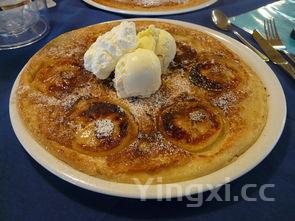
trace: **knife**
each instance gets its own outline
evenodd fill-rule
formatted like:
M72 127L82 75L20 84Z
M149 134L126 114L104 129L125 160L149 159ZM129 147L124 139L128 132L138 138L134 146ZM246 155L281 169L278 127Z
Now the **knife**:
M252 35L253 37L265 53L270 59L274 64L278 65L291 75L291 76L295 81L295 68L289 64L287 60L278 52L271 46L257 30L254 30Z

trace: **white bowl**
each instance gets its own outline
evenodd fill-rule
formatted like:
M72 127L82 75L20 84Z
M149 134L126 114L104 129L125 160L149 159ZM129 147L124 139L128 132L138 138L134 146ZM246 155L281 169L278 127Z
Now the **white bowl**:
M150 20L168 22L199 30L215 37L241 57L259 76L267 89L269 111L267 121L264 129L261 135L253 145L233 163L208 175L187 181L170 184L157 184L148 186L131 184L125 184L113 182L90 176L79 171L71 167L53 156L37 143L27 130L21 119L17 110L16 97L16 90L18 85L20 73L13 86L11 93L9 108L11 122L16 135L24 148L36 161L48 170L59 177L77 186L93 191L110 195L132 198L146 198L148 199L178 197L198 193L215 188L239 177L251 170L265 158L275 146L283 130L286 117L286 100L281 86L277 78L268 65L249 49L239 42L221 33L199 25L174 20L160 19L132 19L135 20ZM147 188L144 196L139 188Z

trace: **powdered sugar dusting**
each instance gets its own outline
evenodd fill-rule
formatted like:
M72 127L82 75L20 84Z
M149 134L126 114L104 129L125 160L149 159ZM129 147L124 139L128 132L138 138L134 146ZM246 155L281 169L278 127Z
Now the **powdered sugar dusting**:
M162 152L164 149L166 155L173 155L177 152L183 152L183 150L181 150L178 148L177 148L172 144L165 139L161 133L157 132L155 135L155 144L157 145L154 145L156 149L158 152ZM156 151L152 149L151 149L151 151Z
M143 151L145 156L156 156L158 157L159 155L163 156L167 156L171 155L172 156L178 153L186 153L186 150L177 147L165 139L163 135L159 132L154 132L156 133L149 134L139 133L138 135L138 139L137 139L130 145L130 149L138 148L142 151ZM143 140L147 141L149 142L140 142ZM131 155L135 152L131 151L130 153Z
M71 108L80 98L85 97L89 97L91 94L91 84L88 84L83 87L79 88L71 94L68 95L61 99L59 99L53 96L49 96L37 90L31 90L29 86L24 86L20 87L18 91L18 95L20 95L24 93L30 89L30 93L28 93L28 97L41 105L50 106L60 106L64 108L64 110L67 110Z
M173 94L177 94L186 93L184 92L190 93L191 91L192 86L190 82L186 76L179 74L173 77L174 78L169 79L169 88L170 86L173 91Z
M189 113L189 116L192 121L194 121L199 122L205 119L206 118L206 114L202 113L204 112L199 111L196 111Z
M18 87L17 94L20 95L28 91L30 88L28 85L22 85Z
M29 98L30 98L41 105L55 106L60 105L61 100L58 99L54 97L48 96L39 91L35 90L33 91L28 94Z
M148 114L154 115L159 109L167 103L167 99L166 94L160 90L158 91L150 97L146 98L135 98L132 103L131 101L129 104L131 113L136 116L140 117L145 115Z
M98 139L106 137L111 136L114 130L114 125L111 120L107 119L101 119L103 120L98 120L95 122L96 130L96 136Z
M87 85L81 88L75 93L71 94L64 99L60 101L65 110L70 109L80 98L85 97L89 97L91 94L91 86L92 85L88 84Z
M237 101L237 99L233 92L229 92L227 93L226 93L219 97L213 100L213 104L221 109L226 113L228 112L230 107L233 103Z

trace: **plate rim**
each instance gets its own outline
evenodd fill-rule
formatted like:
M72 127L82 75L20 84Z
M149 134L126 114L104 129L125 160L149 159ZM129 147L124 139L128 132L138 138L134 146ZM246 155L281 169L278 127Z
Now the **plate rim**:
M108 6L104 5L100 3L95 2L92 0L81 0L84 2L96 8L111 12L127 15L133 15L148 16L152 16L169 15L186 13L194 11L200 10L207 7L212 5L218 1L219 0L209 0L206 2L199 5L185 8L181 9L168 10L162 11L147 11L131 10L121 9Z
M257 73L267 89L269 95L268 100L269 109L267 121L262 133L257 140L246 152L239 156L237 160L222 168L207 175L193 179L176 183L181 187L182 191L174 191L167 193L166 190L172 187L175 183L167 184L159 184L151 185L146 195L142 197L138 188L143 185L137 186L133 184L118 183L87 175L71 167L55 157L45 150L41 145L36 142L27 130L21 119L17 110L16 99L16 89L18 85L20 75L27 64L23 68L18 75L13 85L10 96L9 103L9 110L10 120L14 131L18 139L28 154L43 167L60 178L68 182L85 189L104 194L128 198L147 199L159 199L181 197L194 194L199 193L216 188L232 181L240 177L254 168L268 155L275 146L283 131L287 115L286 100L283 89L278 79L275 74L269 66L253 52L241 43L234 39L222 33L206 27L192 23L169 19L149 18L135 18L130 19L122 19L102 23L118 22L126 20L130 21L145 20L151 20L157 22L166 22L180 25L204 32L216 38L236 53L243 59L248 58L256 61L252 65L259 65L265 70L261 73ZM262 142L264 142L263 151L257 154L256 149L263 150L257 147ZM272 132L272 136L267 136L271 131L271 127L275 127L275 132ZM188 191L184 190L190 185L195 185ZM159 187L162 191L162 195L158 194ZM36 150L42 154L37 156ZM250 157L251 163L247 162ZM275 96L279 97L276 99L272 98ZM242 50L244 55L240 54ZM270 119L271 115L275 117ZM248 62L244 61L250 66ZM55 166L51 163L54 162ZM63 169L57 168L57 166ZM228 177L228 179L223 178Z

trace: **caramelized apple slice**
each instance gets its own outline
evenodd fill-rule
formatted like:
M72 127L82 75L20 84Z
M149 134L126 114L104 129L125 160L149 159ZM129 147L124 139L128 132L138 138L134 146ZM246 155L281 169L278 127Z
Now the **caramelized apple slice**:
M238 70L239 65L234 60L230 60L219 54L209 53L203 52L198 55L198 59L196 63L191 67L189 77L192 83L207 90L212 91L224 91L228 89L234 89L246 79L242 79L243 74L238 75L242 70Z
M91 78L93 76L87 73L77 64L75 62L68 59L55 60L53 59L48 59L48 63L47 63L41 68L37 71L31 83L33 87L41 92L54 97L61 99L68 95L76 88L83 87Z
M90 155L96 156L101 155L105 155L116 152L129 145L137 136L137 128L133 118L129 111L123 107L110 101L100 100L96 98L91 99L85 99L81 100L74 106L73 111L70 117L75 123L77 125L75 138L73 142L73 148L80 152Z
M221 114L217 109L206 103L201 103L197 101L185 101L176 103L163 109L158 116L158 127L161 132L167 140L180 147L192 152L199 151L214 144L222 136L225 125L225 123L222 119Z

